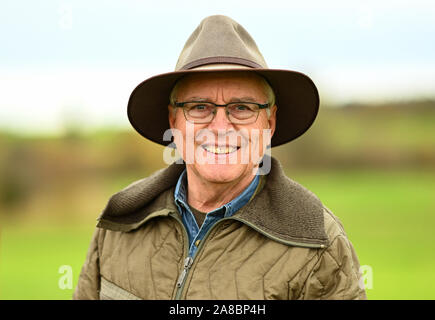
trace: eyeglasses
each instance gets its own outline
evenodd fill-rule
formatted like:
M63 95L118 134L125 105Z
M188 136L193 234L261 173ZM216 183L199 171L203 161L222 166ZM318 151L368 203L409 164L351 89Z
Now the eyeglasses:
M229 121L234 124L248 124L256 122L259 113L261 109L265 109L269 107L269 103L263 104L248 102L232 102L224 105L220 105L209 102L190 101L192 102L175 102L175 107L183 108L184 115L187 121L197 124L204 124L212 122L217 112L217 107L225 107L225 113Z

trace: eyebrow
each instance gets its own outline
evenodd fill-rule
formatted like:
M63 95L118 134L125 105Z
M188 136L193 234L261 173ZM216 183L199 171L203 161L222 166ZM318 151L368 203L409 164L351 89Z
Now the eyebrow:
M186 98L185 101L199 101L203 102L210 101L210 99L196 96L191 96L193 97Z

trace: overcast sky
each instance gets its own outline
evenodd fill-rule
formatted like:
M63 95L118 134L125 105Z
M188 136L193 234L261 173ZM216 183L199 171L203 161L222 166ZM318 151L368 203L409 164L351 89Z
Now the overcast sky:
M435 96L435 5L433 1L243 1L231 0L210 1L204 0L126 1L43 1L1 0L0 12L0 127L31 132L49 132L59 130L65 122L77 121L86 125L108 125L128 126L126 107L130 93L141 81L154 74L172 71L185 41L204 17L214 14L225 14L242 24L255 39L270 68L284 68L300 71L310 76L319 88L321 100L342 103L353 101L379 101Z

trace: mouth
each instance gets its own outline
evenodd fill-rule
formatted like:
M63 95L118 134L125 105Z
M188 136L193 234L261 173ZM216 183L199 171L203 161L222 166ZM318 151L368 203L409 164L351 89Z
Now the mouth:
M205 145L201 145L202 148L208 152L217 155L224 155L233 153L237 151L237 150L241 148L238 146L227 146Z

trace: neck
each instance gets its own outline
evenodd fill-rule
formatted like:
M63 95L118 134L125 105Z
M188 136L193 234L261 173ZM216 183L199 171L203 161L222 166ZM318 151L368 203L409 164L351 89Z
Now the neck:
M229 202L234 199L246 189L255 177L256 176L250 173L235 180L223 183L210 181L205 180L187 167L187 200L189 205L202 212L209 212L214 210Z

